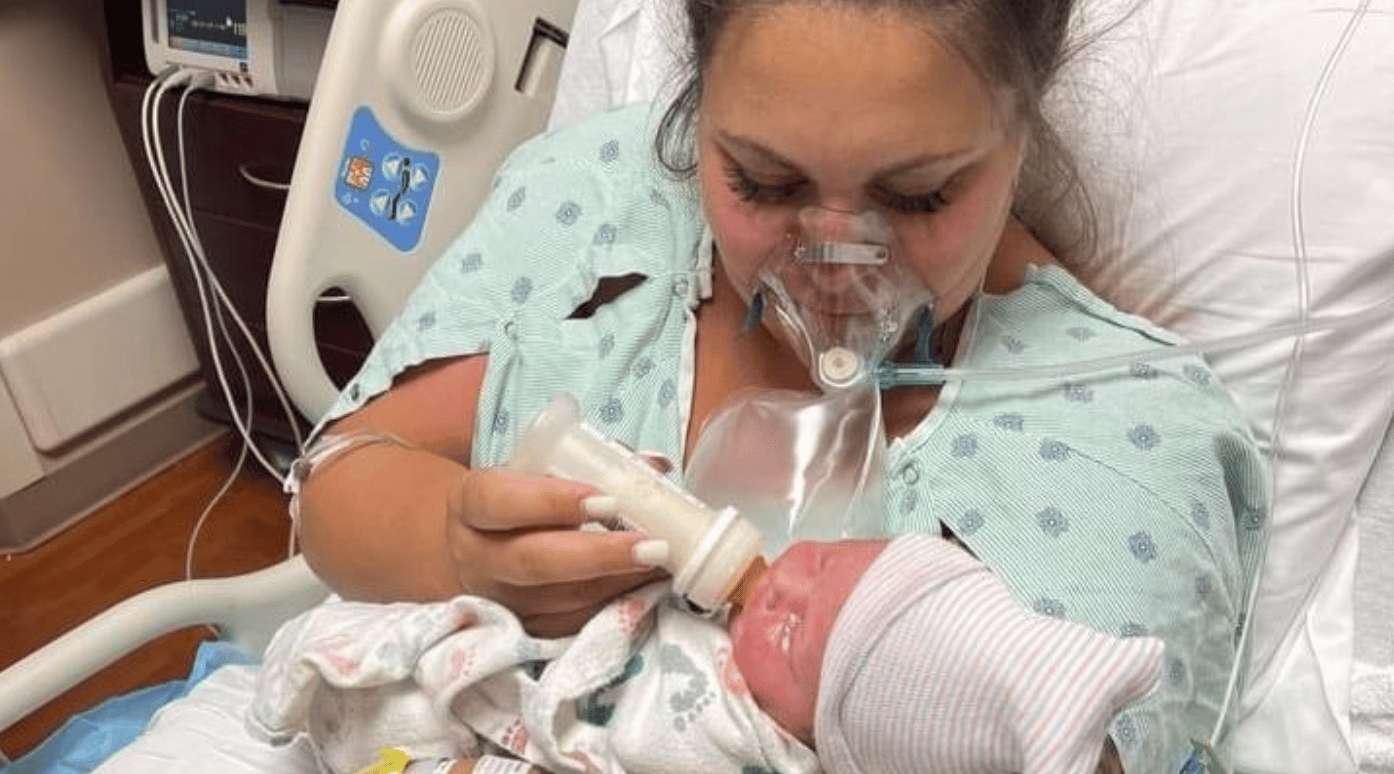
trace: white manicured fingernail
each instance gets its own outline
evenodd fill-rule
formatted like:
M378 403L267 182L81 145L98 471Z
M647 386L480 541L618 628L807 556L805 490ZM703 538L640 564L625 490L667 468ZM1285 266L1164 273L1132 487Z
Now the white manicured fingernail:
M636 564L652 567L656 567L665 563L670 555L670 546L667 540L645 540L634 545L632 549L632 558Z
M604 495L595 495L584 499L581 503L582 509L587 517L599 519L615 518L618 514L618 505L615 497Z
M653 468L661 473L667 473L671 471L674 466L672 461L665 455L661 452L646 450L639 450L635 453Z

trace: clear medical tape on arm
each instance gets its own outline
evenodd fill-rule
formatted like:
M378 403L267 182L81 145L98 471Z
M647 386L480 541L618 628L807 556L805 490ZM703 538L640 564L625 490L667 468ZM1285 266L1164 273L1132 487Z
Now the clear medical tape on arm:
M357 430L344 433L325 433L312 442L290 468L284 482L284 491L291 495L289 511L293 526L298 528L300 512L299 496L305 481L318 469L327 463L355 450L372 445L387 444L405 448L413 448L410 444L391 434L369 430Z

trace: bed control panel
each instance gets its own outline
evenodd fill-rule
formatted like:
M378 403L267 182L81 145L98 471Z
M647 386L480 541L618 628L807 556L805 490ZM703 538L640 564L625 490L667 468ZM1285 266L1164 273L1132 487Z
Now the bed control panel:
M305 416L320 417L338 393L314 350L314 300L331 288L346 293L376 337L390 322L421 275L470 221L489 189L498 166L513 148L544 128L554 100L560 62L578 0L357 0L338 4L306 118L272 264L266 310L274 363L292 399Z
M419 243L440 168L439 155L425 150L408 148L387 134L370 109L365 106L355 111L341 159L341 169L336 181L336 201L399 251L409 252Z

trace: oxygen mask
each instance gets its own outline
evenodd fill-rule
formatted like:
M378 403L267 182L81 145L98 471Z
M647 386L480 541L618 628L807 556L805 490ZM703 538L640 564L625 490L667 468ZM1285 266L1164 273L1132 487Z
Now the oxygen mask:
M775 327L807 365L815 382L825 390L844 388L874 375L876 366L903 338L914 314L928 315L933 296L916 277L893 260L896 234L878 211L852 213L810 206L797 215L798 230L763 263L757 274L746 328L754 327L768 313Z
M818 387L816 391L758 389L741 392L706 422L685 464L688 488L701 499L719 507L732 506L762 532L769 556L796 540L824 540L879 535L883 518L886 446L877 365L904 340L912 318L928 321L931 296L920 280L895 262L895 234L878 212L850 213L811 207L799 212L796 232L760 266L752 292L746 330L767 322L800 356Z

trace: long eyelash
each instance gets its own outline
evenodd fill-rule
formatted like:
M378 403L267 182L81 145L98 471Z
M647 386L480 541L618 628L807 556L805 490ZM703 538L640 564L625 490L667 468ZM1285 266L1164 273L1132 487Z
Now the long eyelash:
M751 201L759 192L759 185L736 167L728 167L726 171L727 183L731 191L744 201Z
M796 197L805 185L804 180L774 185L761 183L748 176L742 169L733 165L726 168L727 186L743 201L764 204L777 204L786 202ZM877 193L885 205L897 211L908 213L937 213L949 205L941 189L926 194L906 195L887 189L878 189Z
M895 210L907 213L933 213L941 211L949 205L942 191L934 191L926 194L906 195L881 188L879 192L885 205Z
M726 169L727 185L742 201L761 203L779 203L794 197L802 188L804 183L800 181L775 185L763 184L749 177L738 167L730 166Z

